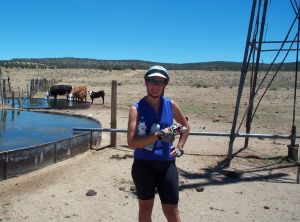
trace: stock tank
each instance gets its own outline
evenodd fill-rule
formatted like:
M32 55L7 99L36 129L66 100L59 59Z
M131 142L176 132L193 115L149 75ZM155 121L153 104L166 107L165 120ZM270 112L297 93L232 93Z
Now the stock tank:
M22 148L51 142L74 136L73 128L101 128L101 123L93 119L85 117L71 115L29 111L9 109L2 109L0 112L0 152L18 149Z

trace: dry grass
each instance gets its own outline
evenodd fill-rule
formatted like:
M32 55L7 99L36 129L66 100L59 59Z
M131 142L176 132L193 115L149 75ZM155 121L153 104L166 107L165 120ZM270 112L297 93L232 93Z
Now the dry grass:
M227 177L215 167L227 156L229 138L223 137L208 137L190 136L185 146L185 155L177 160L181 190L180 210L183 221L218 221L226 219L228 221L299 221L299 187L295 183L297 167L286 161L288 140L251 139L248 148L241 151L244 143L244 138L236 138L233 151L236 155L231 163L230 170L238 172L241 178L237 179ZM127 142L125 134L118 134L118 146L114 149L104 149L109 142L109 133L103 133L101 144L98 148L76 157L25 175L5 181L0 183L0 221L125 221L137 221L137 199L130 190L133 184L130 174L132 162L131 158L124 159L110 158L116 156L132 155L132 150L126 148ZM171 71L171 83L166 89L166 94L177 102L188 117L193 131L209 131L230 132L240 72L200 71ZM25 70L13 69L4 71L4 77L11 77L13 89L21 88L25 89L30 79L37 78L58 79L63 84L86 84L89 90L98 90L102 89L106 91L106 101L103 106L101 100L94 100L95 104L88 109L61 110L65 112L92 116L101 122L105 128L110 127L110 100L112 80L118 80L118 128L127 128L128 106L146 94L143 79L144 70L133 70L111 71L78 69L54 70ZM284 73L278 76L273 89L267 93L259 108L252 125L252 132L261 133L290 133L291 127L293 92L293 73ZM240 107L239 120L247 107L249 90L247 79ZM160 206L159 199L157 197L153 213L153 221L165 221ZM88 199L85 194L91 188L98 192L97 196ZM197 188L205 188L203 192L197 192ZM298 127L300 122L298 114L296 120Z
M179 103L187 116L193 121L198 123L194 128L198 130L203 128L208 122L215 121L216 129L226 131L230 128L236 100L237 88L239 84L240 72L226 71L180 70L170 70L171 81L169 85L166 89L166 94ZM91 69L6 69L3 72L4 77L10 77L13 90L25 90L28 86L30 79L56 79L62 84L78 85L83 84L87 85L88 90L99 90L103 89L106 93L106 104L110 104L111 80L118 80L118 109L126 109L135 101L145 94L143 79L144 70L121 70L115 71ZM290 72L284 72L277 75L274 82L262 101L253 122L253 126L254 130L266 132L289 132L291 127L293 102L294 73ZM241 112L240 119L248 105L249 83L249 75L246 81L240 108ZM266 84L263 84L257 98L260 98ZM266 83L271 79L274 73L269 73ZM265 74L264 73L259 76L258 85ZM222 128L218 126L217 122L223 122ZM299 117L297 115L296 122L299 126ZM200 117L202 120L200 125L198 120ZM95 100L96 104L102 102ZM43 96L43 94L38 94L38 96Z

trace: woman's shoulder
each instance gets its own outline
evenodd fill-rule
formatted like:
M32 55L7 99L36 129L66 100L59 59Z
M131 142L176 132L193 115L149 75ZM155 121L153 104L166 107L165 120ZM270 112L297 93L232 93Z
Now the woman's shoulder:
M138 101L135 102L131 105L137 108L140 106L138 105L140 105L144 102L145 98L144 97L142 98Z
M165 102L173 105L175 103L174 100L169 97L163 96L163 98Z
M171 102L173 100L171 98L166 96L162 96L163 100L166 101Z
M168 103L172 106L173 110L174 108L178 108L178 106L176 102L172 99L168 97L164 97L164 101L165 99L166 103Z

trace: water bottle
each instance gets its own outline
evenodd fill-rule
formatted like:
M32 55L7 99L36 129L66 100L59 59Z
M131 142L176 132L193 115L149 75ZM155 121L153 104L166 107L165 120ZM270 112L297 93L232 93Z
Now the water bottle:
M147 127L143 117L141 117L141 118L138 125L138 135L140 136L144 136L146 135L146 131Z

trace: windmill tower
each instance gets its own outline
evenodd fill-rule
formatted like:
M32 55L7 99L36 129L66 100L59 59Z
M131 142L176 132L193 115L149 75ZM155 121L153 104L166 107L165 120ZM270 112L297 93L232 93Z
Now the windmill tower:
M294 80L293 106L292 115L291 130L288 139L290 139L290 145L288 145L288 157L294 160L298 160L298 144L296 144L296 126L295 122L296 108L297 78L298 74L299 48L299 43L300 5L294 0L282 0L282 2L286 1L290 3L291 13L295 16L289 28L287 26L287 32L283 40L265 40L265 36L267 31L266 19L270 0L253 0L249 23L248 31L245 48L238 91L236 101L235 110L233 118L227 158L223 166L225 167L230 165L230 162L233 157L233 148L234 142L239 132L242 123L245 122L246 128L246 134L250 135L251 127L252 122L258 107L262 99L280 70L281 70L287 57L293 54L295 55ZM241 99L247 75L250 77L250 89L247 108L241 121L238 127L238 117L240 110ZM273 52L275 56L268 65L261 65L262 54ZM250 136L246 136L244 144L244 148L248 147L249 140ZM266 86L263 93L257 98L258 93L262 88L263 82ZM266 72L260 82L258 80L258 75L262 71ZM266 84L267 75L269 76L272 70L273 75ZM281 57L282 59L279 63L278 60Z

